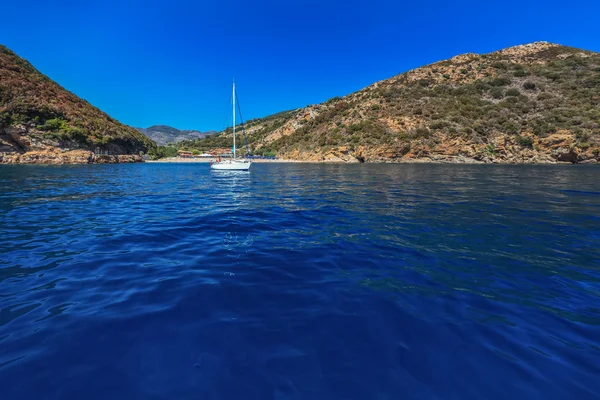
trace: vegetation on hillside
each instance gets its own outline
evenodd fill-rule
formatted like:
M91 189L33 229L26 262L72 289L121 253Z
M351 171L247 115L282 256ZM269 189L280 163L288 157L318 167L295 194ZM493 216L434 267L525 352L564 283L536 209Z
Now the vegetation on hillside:
M156 145L149 139L135 129L122 124L86 101L69 92L34 68L31 64L0 44L0 135L4 135L4 145L13 145L16 150L24 151L29 149L22 143L16 143L4 133L7 128L20 126L25 128L29 137L28 143L59 147L90 149L101 148L134 155L152 148Z
M251 121L248 138L254 152L268 151L283 154L306 152L316 153L342 146L351 150L358 148L372 148L401 149L399 154L405 154L418 147L434 149L444 143L455 142L464 145L490 146L493 138L503 135L524 148L534 148L535 141L558 132L567 132L574 135L578 148L585 149L600 144L600 54L546 43L534 43L484 55L468 54L420 68L380 82L342 98L334 98L322 104ZM187 148L206 148L229 139L228 131L212 138L184 143Z
M162 158L175 157L177 154L177 148L173 146L157 146L155 147L150 149L148 153L149 157L153 160L157 160Z
M184 140L192 140L205 137L216 133L215 131L203 132L192 130L181 130L165 125L156 125L148 128L135 128L140 132L154 141L158 145L167 145L171 143L177 143Z
M250 152L255 155L264 155L271 156L276 154L275 150L265 146L261 146L268 134L283 126L289 120L295 116L297 110L290 110L274 114L264 118L251 119L245 123L243 128L241 124L236 126L236 134L237 146L243 154L245 151L246 139L247 141ZM232 126L217 134L202 139L182 141L177 144L178 149L203 152L218 148L231 148L233 144ZM243 130L246 132L246 138L244 138Z

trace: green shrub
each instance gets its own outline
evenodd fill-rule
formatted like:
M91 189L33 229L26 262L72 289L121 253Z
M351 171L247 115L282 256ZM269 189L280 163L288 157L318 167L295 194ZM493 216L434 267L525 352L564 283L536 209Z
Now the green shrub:
M553 96L551 94L547 93L540 93L537 97L537 98L539 101L543 101L548 100L553 98Z
M429 129L426 127L422 126L418 126L416 129L412 130L412 132L411 133L414 138L424 138L429 137L431 133Z
M600 74L596 74L596 75L588 79L587 79L583 82L583 86L587 88L593 88L600 87Z
M361 123L356 123L348 126L347 130L350 132L358 132L362 130L363 126Z
M438 120L436 121L435 121L431 124L430 124L429 128L434 130L438 130L443 129L449 125L448 122L442 120Z
M529 75L530 74L526 71L522 69L518 69L520 70L517 70L512 74L516 77L524 77Z
M585 132L584 132L580 129L578 129L575 134L577 141L582 142L588 142L590 138L590 137L589 133Z
M41 134L41 136L42 138L52 140L58 140L62 139L62 136L60 132L57 132L47 131Z
M148 155L149 155L151 159L156 160L167 157L175 157L177 154L177 150L175 147L169 146L158 146L155 148L153 148L149 150Z
M59 118L55 118L48 120L42 125L38 125L37 128L44 131L50 131L55 132L66 126L66 121L63 120Z
M510 88L512 89L508 89L505 94L507 95L505 96L511 96L516 97L520 95L521 94L519 90L514 88Z
M11 122L11 115L7 112L0 112L0 128L2 127L9 126Z
M66 139L68 139L81 143L87 143L88 141L88 136L86 132L81 128L77 127L72 127L68 126L63 129L64 135L62 136Z
M559 81L561 77L561 74L557 72L548 72L544 74L545 77L554 82Z
M502 62L495 62L490 65L494 68L503 70L507 70L508 69L508 65L506 63Z
M535 135L540 137L544 137L548 135L556 132L556 127L550 123L542 121L536 120L538 121L532 121L533 126L532 128Z
M519 127L515 122L511 121L507 121L502 124L502 126L503 130L507 133L511 134L515 134L519 132Z
M531 148L533 147L533 139L530 137L518 135L517 134L516 139L517 143L522 147Z
M510 97L507 97L498 104L502 106L509 109L517 109L520 98L518 97L512 96L508 96Z
M477 133L481 135L485 135L487 133L487 129L486 126L481 123L475 123L473 126L473 130Z
M490 89L490 86L486 83L482 81L476 81L472 85L477 93L483 93Z
M490 90L490 95L495 99L502 99L504 96L504 90L498 87L495 87Z
M495 86L497 87L510 85L511 81L509 78L505 77L496 77L488 82L491 86Z

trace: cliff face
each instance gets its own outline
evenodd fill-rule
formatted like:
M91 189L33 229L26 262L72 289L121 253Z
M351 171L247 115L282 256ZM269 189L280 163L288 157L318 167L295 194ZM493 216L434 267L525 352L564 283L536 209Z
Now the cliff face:
M537 163L560 162L589 163L598 162L600 157L600 54L544 42L537 42L482 55L466 54L416 69L377 83L357 92L341 98L334 98L324 103L247 122L246 129L254 153L274 153L283 158L318 161L383 162L462 162ZM211 141L228 139L230 132L224 132ZM196 145L208 142L199 140Z
M117 155L138 155L141 151L146 152L156 144L136 130L120 123L92 105L69 92L38 71L30 64L5 47L0 45L0 146L1 160L18 160L14 162L28 162L32 158L24 155L31 152L37 154L48 153L48 159L53 159L53 154L68 152L75 150L92 151L99 150ZM93 156L91 163L96 160Z
M84 164L99 163L103 164L110 163L126 163L143 162L141 155L97 155L89 151L81 150L62 151L57 149L53 150L31 151L21 154L16 152L10 153L0 153L0 163L9 164Z

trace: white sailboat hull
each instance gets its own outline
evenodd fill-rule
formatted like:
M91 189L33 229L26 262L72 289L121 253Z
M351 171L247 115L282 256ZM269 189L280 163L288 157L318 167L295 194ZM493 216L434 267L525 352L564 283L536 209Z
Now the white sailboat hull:
M216 170L233 170L248 171L252 163L246 160L223 160L225 161L216 162L211 165L211 169Z

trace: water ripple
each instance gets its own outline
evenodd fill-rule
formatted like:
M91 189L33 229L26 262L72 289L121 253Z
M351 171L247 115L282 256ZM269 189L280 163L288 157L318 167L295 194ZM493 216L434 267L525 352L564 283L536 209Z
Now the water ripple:
M0 379L1 399L139 398L352 399L430 398L449 399L535 398L539 399L598 398L600 363L600 168L567 166L303 165L256 164L251 173L213 173L203 164L143 165L53 166L0 166Z

